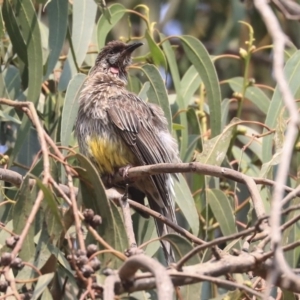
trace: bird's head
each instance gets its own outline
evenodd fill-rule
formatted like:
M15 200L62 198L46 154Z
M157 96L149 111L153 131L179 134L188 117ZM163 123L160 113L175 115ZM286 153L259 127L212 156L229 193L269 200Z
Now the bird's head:
M126 77L127 73L126 71L126 67L131 64L131 55L134 50L144 44L139 42L130 44L126 44L122 42L118 41L112 41L107 44L101 51L98 55L95 64L95 66L91 72L93 73L100 72L109 74L119 78L126 81Z

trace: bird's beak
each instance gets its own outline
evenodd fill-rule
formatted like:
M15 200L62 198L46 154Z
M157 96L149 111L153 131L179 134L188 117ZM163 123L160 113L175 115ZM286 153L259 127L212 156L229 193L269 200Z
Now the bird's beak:
M139 47L143 45L144 45L144 44L140 42L135 42L137 43L134 43L127 45L124 51L123 52L124 55L131 55L132 52Z

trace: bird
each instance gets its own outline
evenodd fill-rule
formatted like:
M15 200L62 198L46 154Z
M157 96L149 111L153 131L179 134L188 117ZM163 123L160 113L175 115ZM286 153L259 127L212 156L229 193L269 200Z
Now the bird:
M80 152L90 159L102 176L113 176L120 168L125 168L163 163L172 163L180 162L177 142L168 130L168 122L161 107L155 104L144 101L135 94L127 90L127 67L131 65L133 51L144 44L140 42L126 44L117 40L107 43L98 54L94 65L91 69L80 93L78 114L75 125L75 134L77 138ZM147 196L149 207L177 224L175 212L174 189L174 177L170 174L159 174L137 178L129 184L128 193L130 198L143 204ZM161 241L162 246L167 262L170 263L174 261L174 253L168 241ZM173 230L160 221L155 219L158 236L162 236L168 233L173 233Z

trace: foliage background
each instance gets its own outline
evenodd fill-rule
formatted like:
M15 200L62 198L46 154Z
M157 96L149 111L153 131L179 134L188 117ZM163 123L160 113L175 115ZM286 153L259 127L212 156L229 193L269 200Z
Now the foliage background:
M162 106L180 146L180 156L183 162L193 161L236 170L248 176L274 180L284 141L284 133L288 119L280 94L272 75L272 42L264 24L251 1L230 0L226 1L125 1L121 3L107 2L109 9L101 6L103 1L59 0L46 1L12 0L3 2L0 18L1 56L0 97L20 101L33 101L43 126L56 145L70 148L61 150L66 160L80 176L81 180L74 178L74 185L80 189L78 200L79 208L89 207L102 216L103 222L97 233L115 249L122 252L128 245L121 212L107 200L99 177L86 159L77 153L77 143L73 136L73 126L77 112L77 101L80 88L99 51L108 40L121 39L127 42L140 39L145 43L133 60L128 87L146 101L158 103ZM75 282L75 278L63 254L71 252L63 238L65 231L76 241L76 231L65 200L53 194L53 187L40 183L30 188L26 181L33 177L42 178L43 166L37 134L25 113L2 103L0 113L1 166L25 175L25 180L20 189L1 182L1 196L0 217L5 227L18 235L22 233L39 190L43 189L45 199L27 235L19 256L52 277L41 280L44 300L63 293L66 300L81 295L82 290ZM256 223L257 215L246 187L235 180L223 179L202 174L183 175L175 186L179 225L205 241L236 233ZM295 98L299 99L299 22L288 20L276 10L278 19L291 41L285 53L286 62L285 73ZM181 289L182 299L191 299L196 292L203 299L214 298L228 292L209 283L202 283ZM138 246L154 238L156 234L153 219L145 220L135 213L132 217ZM67 184L67 175L62 162L50 155L51 177L58 183ZM299 183L299 140L296 144L287 185L294 189ZM168 239L173 243L178 260L195 246L182 236L170 235ZM260 184L258 188L264 212L269 213L272 189ZM298 240L299 230L296 222L283 233L283 241L285 245ZM157 240L144 247L145 254L164 260ZM102 267L118 268L120 261L113 255L101 255ZM194 256L187 264L193 265L209 261L212 252L208 250ZM298 268L299 248L294 248L285 256L292 268ZM14 273L18 281L35 277L30 267ZM155 299L155 291L149 293L137 292L132 296L138 299ZM243 242L237 239L234 243L222 244L227 253L231 248L242 249ZM4 241L10 234L3 229L0 234L1 253L8 252ZM89 232L85 229L85 244L96 243ZM236 281L243 283L249 279L246 274L234 275ZM29 292L35 293L38 285L27 284ZM292 218L296 213L292 212L283 217L283 223ZM97 276L98 284L103 284L104 277L100 271ZM62 289L66 275L69 279L67 291ZM300 201L296 197L291 203L295 206ZM95 188L92 193L87 181ZM254 249L254 242L249 249Z

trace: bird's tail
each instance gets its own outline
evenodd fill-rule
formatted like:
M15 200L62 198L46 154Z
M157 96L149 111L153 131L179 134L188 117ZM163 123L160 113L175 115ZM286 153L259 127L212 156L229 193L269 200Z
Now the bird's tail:
M151 196L152 195L147 195L148 200L150 208L155 211L166 217L173 222L177 224L177 221L175 215L175 210L172 206L172 208L161 208L157 203ZM160 240L163 249L164 255L168 265L175 262L175 257L174 252L169 242L165 240ZM156 229L157 227L157 232L159 237L165 236L167 234L174 233L175 231L159 220L155 218Z

